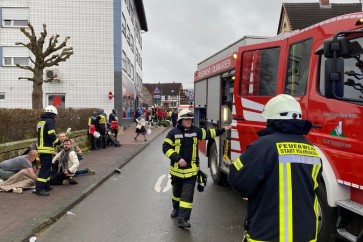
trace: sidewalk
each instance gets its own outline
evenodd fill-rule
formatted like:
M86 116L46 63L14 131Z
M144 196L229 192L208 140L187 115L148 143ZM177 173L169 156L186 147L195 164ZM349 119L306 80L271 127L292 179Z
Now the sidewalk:
M80 168L84 168L88 167L94 169L96 173L95 175L88 175L78 176L74 178L79 184L72 186L65 185L61 186L55 186L49 197L43 197L32 194L30 190L26 190L21 194L11 193L0 193L0 241L4 241L8 242L29 241L30 237L53 223L114 174L115 168L121 168L158 136L162 134L168 128L160 127L153 128L151 134L146 136L148 141L144 143L142 135L138 137L138 141L134 141L135 133L135 123L119 135L118 139L122 145L121 147L108 146L107 149L102 149L88 152L84 152L84 159L80 161Z

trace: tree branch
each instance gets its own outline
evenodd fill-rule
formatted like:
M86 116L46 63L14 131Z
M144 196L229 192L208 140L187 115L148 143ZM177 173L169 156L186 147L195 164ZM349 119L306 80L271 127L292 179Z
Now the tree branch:
M18 80L24 79L30 81L32 81L33 83L34 79L33 78L23 77L19 77Z
M29 66L21 66L18 64L16 64L17 67L21 69L33 71L31 72L34 72L34 68L33 68Z
M64 48L62 52L55 58L54 57L53 59L54 55L47 61L45 63L45 67L49 67L54 65L58 65L59 62L62 62L69 58L73 53L73 48L71 47L67 48Z
M30 61L35 65L35 60L34 62L33 58L29 57Z

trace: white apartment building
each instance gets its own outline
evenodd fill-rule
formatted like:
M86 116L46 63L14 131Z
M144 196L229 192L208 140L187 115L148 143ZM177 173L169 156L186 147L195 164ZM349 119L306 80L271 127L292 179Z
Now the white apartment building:
M59 43L69 36L67 47L73 47L74 54L68 59L57 66L46 69L44 75L44 79L56 73L59 79L43 85L43 106L52 104L57 107L70 108L104 108L107 114L114 108L118 109L120 123L127 125L132 121L135 108L139 103L142 86L142 40L141 33L148 31L147 23L144 9L143 0L46 0L0 0L0 108L31 108L32 81L18 80L19 77L32 77L32 73L14 66L17 62L22 65L30 64L31 52L25 47L15 45L15 42L29 43L29 41L21 31L19 27L26 27L29 20L37 35L43 30L43 24L47 25L48 34L44 48L46 48L50 37L56 34L60 34Z

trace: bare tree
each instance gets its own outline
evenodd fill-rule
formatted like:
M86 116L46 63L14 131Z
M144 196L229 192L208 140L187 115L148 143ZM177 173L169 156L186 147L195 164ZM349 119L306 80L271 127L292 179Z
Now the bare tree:
M33 73L33 77L30 78L26 77L19 77L18 80L24 79L33 82L32 101L32 109L43 109L43 91L42 87L44 82L50 82L54 80L58 76L54 76L48 79L44 80L43 77L44 69L48 67L54 66L58 66L60 62L66 61L73 53L73 47L66 47L67 42L70 37L65 37L62 43L58 44L59 35L58 34L50 36L48 45L44 51L43 48L47 35L46 26L47 25L43 24L43 32L40 33L40 37L38 39L35 33L33 26L28 22L29 31L24 27L20 28L20 31L29 39L29 43L16 42L15 45L21 45L29 49L34 55L34 59L30 56L30 60L34 65L22 66L16 63L16 66L22 69L28 70Z

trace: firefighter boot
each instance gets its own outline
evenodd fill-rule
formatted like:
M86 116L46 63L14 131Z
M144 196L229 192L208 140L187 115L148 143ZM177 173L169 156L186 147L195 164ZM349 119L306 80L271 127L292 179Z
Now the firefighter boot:
M181 218L179 218L178 223L178 227L183 228L183 229L186 228L191 228L191 226L189 222L188 221L188 220Z
M172 211L171 216L171 218L174 218L178 216L178 209L174 208Z
M38 190L40 191L36 191L35 194L41 196L49 196L49 192L44 190Z

